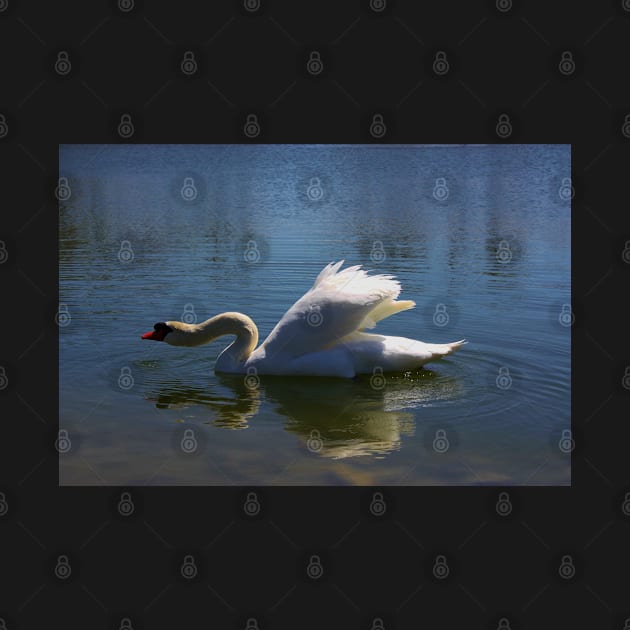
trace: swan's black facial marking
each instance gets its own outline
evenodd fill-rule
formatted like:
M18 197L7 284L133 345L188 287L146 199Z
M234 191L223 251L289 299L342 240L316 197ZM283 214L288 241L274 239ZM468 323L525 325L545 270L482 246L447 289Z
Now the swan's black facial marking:
M148 339L152 340L163 341L167 334L168 334L174 330L164 322L159 322L154 324L154 328L153 332L147 333L144 335L142 335L142 339Z
M155 334L158 340L163 341L167 334L168 334L174 330L164 322L159 322L154 324L154 328Z

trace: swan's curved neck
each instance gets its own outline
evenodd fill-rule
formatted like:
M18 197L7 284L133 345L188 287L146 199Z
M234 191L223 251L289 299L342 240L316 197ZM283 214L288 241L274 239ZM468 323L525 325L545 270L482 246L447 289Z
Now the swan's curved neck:
M258 342L258 330L252 319L244 314L236 312L226 312L211 318L199 324L190 324L170 321L165 323L173 329L165 338L166 342L172 345L183 346L196 346L206 344L221 336L235 334L237 339L220 354L225 355L224 360L228 359L238 362L244 362L255 348Z

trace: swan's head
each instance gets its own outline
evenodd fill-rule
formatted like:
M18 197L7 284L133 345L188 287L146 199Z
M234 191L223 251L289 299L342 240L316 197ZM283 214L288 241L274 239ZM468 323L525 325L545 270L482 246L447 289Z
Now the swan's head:
M164 322L159 322L154 325L154 330L146 333L141 336L141 339L147 339L159 341L164 341L168 334L173 332L173 328Z

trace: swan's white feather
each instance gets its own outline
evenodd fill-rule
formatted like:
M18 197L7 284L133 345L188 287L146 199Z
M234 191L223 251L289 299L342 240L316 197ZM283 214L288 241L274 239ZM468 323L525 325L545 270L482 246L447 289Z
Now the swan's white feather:
M411 301L395 301L401 290L400 283L390 275L370 275L359 265L340 270L344 260L327 265L319 274L312 288L289 309L274 328L257 352L262 350L268 358L277 355L295 358L310 353L329 349L345 337L366 328L371 328L380 320L402 310L411 308L416 304Z

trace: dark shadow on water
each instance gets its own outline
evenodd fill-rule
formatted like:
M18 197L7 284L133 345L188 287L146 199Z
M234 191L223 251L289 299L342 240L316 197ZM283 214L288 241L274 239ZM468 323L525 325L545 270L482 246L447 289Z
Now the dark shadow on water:
M454 399L461 395L462 387L457 377L443 375L429 370L372 376L365 374L354 379L265 376L252 383L243 375L216 374L216 379L206 388L189 386L171 381L162 385L154 384L145 396L160 409L203 407L211 409L213 426L229 429L245 429L258 420L256 416L263 405L269 406L274 414L285 419L285 430L296 436L311 453L321 456L338 459L362 455L384 455L400 448L403 437L415 434L418 408L428 407ZM427 421L431 411L427 408Z

